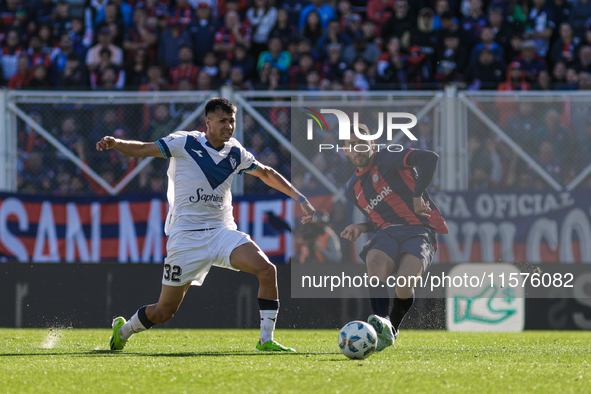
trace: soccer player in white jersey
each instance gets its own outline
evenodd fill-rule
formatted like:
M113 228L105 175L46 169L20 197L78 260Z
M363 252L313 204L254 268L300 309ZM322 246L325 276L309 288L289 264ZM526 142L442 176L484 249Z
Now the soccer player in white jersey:
M232 215L231 186L234 175L246 172L259 178L268 185L290 196L300 204L304 214L302 224L312 220L315 210L305 197L274 169L258 162L233 136L236 125L236 106L229 100L222 98L211 98L205 108L207 132L193 131L177 131L155 142L124 141L110 136L103 137L95 146L98 151L112 149L132 157L162 157L171 159L168 170L168 192L169 209L164 232L169 235L160 297L157 303L141 307L128 322L121 316L113 320L113 334L110 341L110 350L122 350L132 335L170 320L178 309L190 285L201 286L212 265L254 274L259 280L258 298L261 320L261 336L255 348L260 351L292 352L296 351L275 342L273 337L279 306L276 269L259 247L251 240L248 234L238 231Z

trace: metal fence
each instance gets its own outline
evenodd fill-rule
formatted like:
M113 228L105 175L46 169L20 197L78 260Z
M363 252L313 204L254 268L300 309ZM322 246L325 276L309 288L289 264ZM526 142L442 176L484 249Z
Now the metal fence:
M275 167L301 188L323 185L338 199L342 197L342 189L352 170L350 164L341 156L319 157L316 152L294 137L305 132L305 126L291 124L292 109L304 106L347 107L353 110L362 109L375 113L396 110L415 114L419 122L413 131L419 140L411 143L400 132L392 141L411 147L436 150L441 158L433 188L446 191L474 189L565 190L591 187L591 95L577 92L532 93L460 92L451 87L441 92L259 92L233 92L230 88L217 92L167 92L145 93L0 91L0 190L42 194L67 195L136 193L166 190L165 162L151 159L136 160L115 152L97 152L93 145L104 135L151 141L179 129L204 129L204 104L212 96L223 96L234 100L239 107L237 137L262 163ZM252 177L237 177L234 193L264 193L270 190ZM337 134L326 133L323 138L333 142Z

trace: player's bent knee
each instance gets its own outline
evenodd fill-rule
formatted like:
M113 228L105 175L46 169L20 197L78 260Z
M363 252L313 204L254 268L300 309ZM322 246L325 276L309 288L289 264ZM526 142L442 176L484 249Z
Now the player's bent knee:
M264 267L259 270L258 270L256 275L258 279L262 282L266 282L273 281L273 283L276 279L276 275L277 271L275 265L271 263L267 263Z

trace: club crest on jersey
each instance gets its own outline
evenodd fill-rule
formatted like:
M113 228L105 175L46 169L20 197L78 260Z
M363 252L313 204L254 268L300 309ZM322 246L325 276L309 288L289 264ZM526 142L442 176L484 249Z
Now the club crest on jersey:
M374 183L377 183L379 179L378 175L376 174L374 174L372 178Z
M374 198L369 201L369 205L368 205L363 209L369 214L371 210L375 208L379 202L384 201L385 197L392 193L392 190L390 186L384 186L381 192Z
M235 169L237 166L237 160L232 156L230 156L229 159L229 161L232 167L232 169Z

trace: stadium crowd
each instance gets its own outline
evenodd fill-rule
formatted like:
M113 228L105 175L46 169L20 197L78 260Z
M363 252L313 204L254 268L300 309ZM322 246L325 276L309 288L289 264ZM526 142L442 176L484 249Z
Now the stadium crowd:
M300 1L296 0L60 0L4 0L0 3L1 83L11 89L42 89L110 91L215 90L227 84L238 90L265 90L340 91L441 89L445 84L456 83L468 90L582 90L591 89L591 0L369 0ZM31 108L28 112L80 158L92 164L109 183L115 184L135 167L136 161L113 154L106 160L92 152L93 143L107 132L121 137L154 140L168 134L191 108L165 104L129 106L125 109L104 106L90 114L79 108L76 112ZM497 123L564 186L582 169L591 139L587 103L533 110L526 105L498 102L492 112ZM53 194L106 193L99 185L79 170L25 124L19 125L20 190ZM483 130L469 136L470 188L483 189L502 187L523 190L548 188L541 179L517 170L523 164L514 151ZM276 167L290 177L290 154L256 124L250 116L243 117L244 144L263 162ZM348 178L352 168L342 155L310 157L315 165L341 186ZM127 188L134 191L161 191L166 183L162 173L150 167ZM271 108L267 118L289 139L290 135L289 108ZM419 126L420 141L410 146L433 149L433 120L426 117ZM314 187L315 179L298 168L292 181L299 187ZM245 176L246 192L268 192L267 187ZM55 155L56 166L43 166L43 155Z

